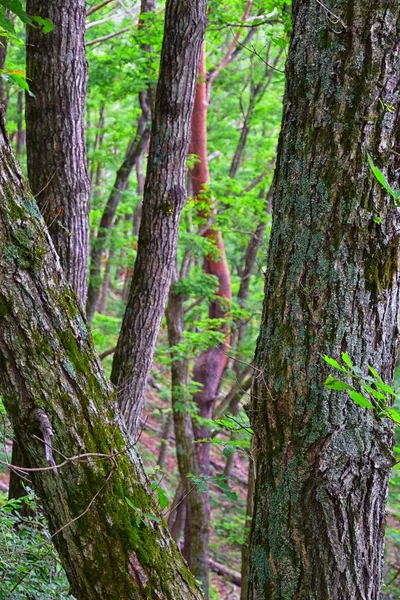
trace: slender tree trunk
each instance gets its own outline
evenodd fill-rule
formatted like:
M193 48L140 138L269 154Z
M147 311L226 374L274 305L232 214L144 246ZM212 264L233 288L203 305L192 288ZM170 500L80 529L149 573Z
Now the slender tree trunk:
M200 53L204 34L206 1L191 1L176 0L166 15L168 25L167 36L164 40L160 79L157 89L141 221L136 262L126 310L112 368L112 382L117 386L120 404L131 432L137 430L143 406L145 389L174 265L180 217L186 200L185 180L191 121Z
M201 494L193 483L190 475L198 475L202 473L197 456L194 431L190 411L190 398L188 392L188 361L173 354L171 368L171 392L178 467L186 497L186 514L184 555L195 577L201 582L205 600L209 599L208 561L209 531L209 507L208 494ZM170 347L172 348L183 342L184 318L183 304L184 300L183 295L175 293L173 285L170 292L166 314ZM176 274L173 282L177 280Z
M96 155L96 154L100 149L102 145L104 134L105 110L105 102L103 101L100 106L99 115L98 121L96 129L96 133L93 147L94 157L91 162L90 171L90 183L93 188L93 184L97 183L98 175L101 170L102 166L101 162Z
M72 592L78 600L113 600L127 598L147 598L151 600L200 600L201 596L191 575L169 534L148 489L148 484L133 441L124 434L122 421L116 409L117 399L103 373L79 303L64 279L59 262L36 204L24 185L22 175L2 131L0 138L0 390L26 465L30 469L34 488L39 497L53 537L72 587ZM149 514L158 515L160 519L157 523L148 518Z
M103 255L109 241L110 236L117 208L123 193L128 186L130 175L138 157L146 146L150 136L148 121L150 113L142 113L139 118L136 135L134 139L129 142L124 161L119 169L118 169L114 186L108 198L100 223L97 236L92 245L90 265L90 277L86 307L87 316L90 323L94 316L100 293L102 280L101 277L101 267Z
M115 183L108 199L101 219L97 237L94 241L92 246L90 264L90 275L88 295L86 310L89 322L93 320L100 292L101 280L100 274L103 254L107 246L117 208L123 193L127 189L131 173L139 158L147 147L150 136L150 124L154 93L153 88L149 88L139 93L139 101L141 108L141 113L134 138L129 142L124 160L117 173ZM155 0L141 0L141 16L155 11ZM152 49L147 45L142 45L142 51L150 53ZM139 21L139 27L146 27L146 21Z
M67 278L84 304L87 292L88 226L89 189L84 132L85 104L87 77L87 67L84 38L86 1L82 0L27 0L27 13L51 19L54 26L53 32L44 34L40 27L27 27L27 78L33 95L26 94L26 127L27 161L29 182L45 220Z
M203 45L192 124L191 152L197 155L199 159L191 172L191 178L194 197L204 201L204 194L210 181L207 154L207 109L208 105L206 81L205 50ZM215 400L223 371L227 361L227 351L230 339L229 324L223 324L221 329L225 336L225 341L218 346L211 348L201 354L196 361L193 370L193 380L203 385L202 389L193 397L199 408L200 417L211 419ZM219 285L217 293L218 299L211 303L208 316L213 319L224 319L232 296L231 291L230 276L222 237L220 232L214 226L206 229L203 235L212 241L218 253L217 259L214 252L205 258L203 268L205 273L216 276ZM209 444L203 443L198 445L199 464L206 475L209 471ZM209 437L209 431L208 427L199 426L196 432L196 436L201 439ZM201 211L206 219L213 217L215 210L211 200L209 206Z
M245 539L242 545L241 560L241 589L240 600L248 600L249 586L249 569L250 571L249 558L250 530L254 509L255 474L255 470L252 458L250 458L249 463L246 509Z
M173 416L170 411L166 416L165 423L163 428L159 453L157 464L163 470L166 464L167 453L169 445L169 439L173 426Z
M293 1L293 31L286 69L287 75L283 120L274 185L273 220L261 331L256 351L254 384L250 417L255 434L256 488L250 559L250 600L296 600L305 599L377 600L380 596L387 487L392 461L392 431L388 422L355 405L344 392L326 391L323 382L329 371L320 354L337 357L345 350L364 373L370 363L389 384L392 378L398 342L400 217L392 199L374 178L366 160L368 152L392 184L398 176L400 162L397 150L400 140L399 96L400 6L397 0L330 2L328 7L319 2Z
M22 155L25 143L24 119L24 111L23 92L19 90L17 97L17 111L18 115L17 126L17 134L16 155L20 158Z

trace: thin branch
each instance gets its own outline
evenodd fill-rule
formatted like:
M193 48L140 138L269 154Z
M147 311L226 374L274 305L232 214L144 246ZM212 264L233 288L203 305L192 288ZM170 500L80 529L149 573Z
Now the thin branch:
M86 43L86 47L92 46L92 45L103 42L123 34L124 33L130 30L134 26L130 26L126 27L121 30L105 36L97 38Z
M88 30L96 26L101 25L113 19L114 18L114 14L112 14L110 15L97 21L93 21L86 24L85 29Z
M232 56L237 45L242 32L241 27L235 35L231 43L225 56L222 60L218 67L215 68L209 75L207 83L207 91L209 95L212 84L215 79L224 68L228 65L232 58ZM246 21L253 4L253 0L248 0L242 19L242 23Z
M104 1L100 3L100 4L89 9L88 10L86 13L86 17L87 17L101 9L105 6L112 2L114 0L104 0Z
M114 353L116 349L116 346L115 346L111 348L110 348L99 354L100 361L101 360L103 360Z

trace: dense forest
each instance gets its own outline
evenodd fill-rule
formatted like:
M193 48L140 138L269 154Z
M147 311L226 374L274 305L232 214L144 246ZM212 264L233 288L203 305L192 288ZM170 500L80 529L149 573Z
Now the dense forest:
M397 362L400 328L400 1L391 0L0 0L0 600L396 600L400 599L400 368Z

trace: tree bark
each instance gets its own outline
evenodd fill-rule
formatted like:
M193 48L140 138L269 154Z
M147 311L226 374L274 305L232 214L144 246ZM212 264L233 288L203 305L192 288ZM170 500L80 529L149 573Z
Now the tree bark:
M201 58L192 125L191 153L196 154L199 159L191 171L191 178L194 197L206 203L205 193L210 180L207 153L207 122L208 104L206 78L205 51L204 46ZM200 417L211 420L218 389L227 360L227 351L230 339L230 326L224 322L221 326L221 332L225 334L224 342L203 352L195 362L193 370L193 380L203 385L202 389L193 397L199 408ZM215 252L205 257L203 268L204 272L217 278L218 282L217 299L210 304L209 313L209 319L224 319L232 297L229 268L227 263L222 235L214 224L206 229L203 235L212 242L217 252L217 258ZM209 443L203 443L196 446L202 471L207 475L209 471ZM206 219L215 217L215 209L212 200L208 200L208 206L199 211ZM200 439L209 437L210 432L207 427L201 426L196 429L196 437Z
M389 424L351 402L346 393L325 390L323 382L329 371L320 354L337 357L345 350L364 373L370 363L389 384L392 378L398 342L399 295L399 210L368 168L367 152L393 184L400 170L399 154L391 151L400 141L399 93L400 73L398 69L400 6L397 0L334 2L326 3L297 0L293 1L293 31L286 69L287 75L283 120L274 185L273 220L261 331L256 350L254 383L250 416L255 435L256 481L255 506L251 541L250 600L312 599L375 600L380 596L387 487L392 461L392 432Z
M26 94L26 128L27 162L29 182L45 220L65 273L82 302L86 302L87 286L88 229L89 190L84 133L85 104L87 81L87 67L84 38L86 1L82 0L67 0L61 3L57 0L27 0L27 13L51 19L55 29L45 35L40 27L27 27L27 78L33 95Z
M162 54L160 77L157 89L143 204L143 210L138 243L138 251L127 306L113 363L111 379L118 390L120 404L131 432L137 431L143 406L145 388L151 365L158 333L170 284L175 258L177 238L181 213L186 200L185 179L187 157L197 73L206 20L205 16L206 0L194 1L176 0L167 6L165 35Z
M252 457L250 457L249 462L246 508L246 520L244 537L244 541L242 545L241 558L241 587L240 600L248 600L249 586L249 555L250 535L250 531L254 510L255 471Z
M59 262L36 204L24 185L22 176L2 131L0 144L0 390L27 468L36 469L30 473L74 594L78 600L113 600L124 598L200 600L201 596L191 575L171 538L148 489L148 484L133 441L123 433L124 425L116 409L117 398L104 375L79 303L63 277ZM152 521L152 515L161 520Z

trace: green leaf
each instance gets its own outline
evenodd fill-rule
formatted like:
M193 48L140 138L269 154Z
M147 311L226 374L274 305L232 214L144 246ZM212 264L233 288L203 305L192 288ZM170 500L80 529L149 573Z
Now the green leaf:
M327 389L329 389L337 391L352 390L353 388L351 385L329 376L326 380L324 384Z
M334 359L333 358L326 355L324 355L323 358L326 363L332 367L343 372L348 373L347 369L346 369L342 366Z
M390 408L385 410L387 414L395 423L400 424L400 412L394 409Z
M128 497L124 497L125 501L129 507L135 510L136 512L137 508L133 503Z
M12 79L18 86L28 92L28 94L32 97L34 97L34 95L30 90L29 85L25 78L19 74L14 72L6 71L5 74L8 78Z
M38 24L41 28L43 33L46 34L54 30L54 26L52 22L49 18L43 18L39 16L35 15L31 15L31 19Z
M394 190L387 181L385 175L381 172L379 168L375 166L371 157L368 153L367 155L368 163L376 179L382 186L392 197L395 200L397 205L400 204L400 190Z
M351 368L353 368L353 364L348 354L344 352L342 352L341 355L342 361L346 364Z
M235 450L233 446L228 444L228 445L225 446L222 453L223 455L224 456L228 458L229 457L233 454Z
M7 32L13 35L15 34L15 29L13 24L6 16L4 11L0 9L0 27Z
M160 487L157 487L157 493L159 505L161 510L165 509L169 504L169 499L164 489Z
M382 393L376 390L370 386L363 383L362 382L362 387L377 400L380 402L380 401L384 401L386 398L385 394Z
M376 388L377 387L385 393L393 397L396 397L396 393L394 391L389 385L382 382L382 383L378 381L376 383L375 381Z
M18 16L23 22L28 24L32 24L32 21L28 15L25 11L20 0L0 0L0 5L4 7L9 9L12 13Z
M371 373L379 382L383 383L383 381L381 377L371 365L368 365L368 368Z
M364 395L354 390L349 390L349 395L356 404L364 408L373 409L374 407Z
M147 518L152 521L156 522L160 522L160 518L159 517L152 513L143 513L142 516Z

